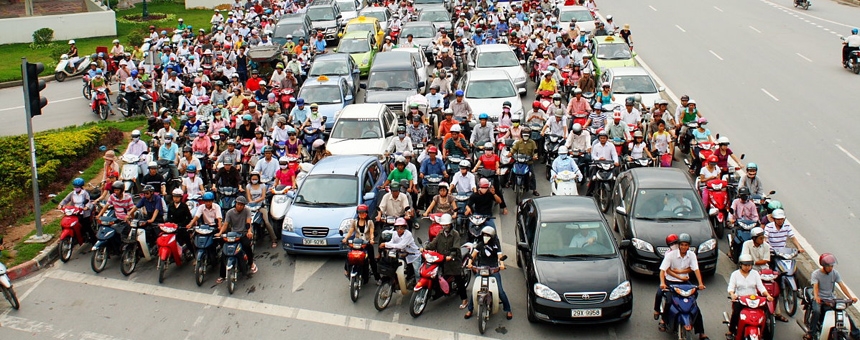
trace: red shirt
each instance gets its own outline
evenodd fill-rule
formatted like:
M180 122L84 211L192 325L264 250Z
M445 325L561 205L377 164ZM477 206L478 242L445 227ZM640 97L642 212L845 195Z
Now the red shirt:
M276 172L275 177L279 180L279 184L282 185L292 187L294 184L292 180L295 175L294 171L288 168L287 170L278 169Z
M500 159L498 155L494 154L489 155L485 154L484 154L480 156L479 160L482 164L485 169L496 171L497 169L496 165Z

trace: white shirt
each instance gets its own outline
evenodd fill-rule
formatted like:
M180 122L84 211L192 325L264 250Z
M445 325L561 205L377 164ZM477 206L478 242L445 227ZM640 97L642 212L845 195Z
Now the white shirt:
M594 144L592 147L591 155L593 160L599 160L603 158L606 160L611 160L614 162L618 163L618 156L616 148L614 144L608 143L603 144L599 142Z
M640 123L641 119L641 113L638 109L634 108L632 108L631 112L627 112L626 109L622 110L622 121L627 124L630 124L637 125Z
M466 193L470 194L476 190L475 177L473 173L467 171L466 175L462 175L461 171L457 171L452 178L451 184L455 185L456 191L453 193Z
M755 261L765 260L769 261L771 248L767 242L763 242L760 246L756 247L753 240L746 240L742 246L741 255L745 254L749 254L753 259ZM756 265L754 264L752 269L758 271L768 268L768 264Z
M690 248L684 257L680 255L680 250L671 250L665 253L663 260L659 268L662 272L669 269L678 270L690 269L694 271L699 270L697 258L694 252ZM684 274L678 275L683 278L683 280L671 275L667 274L665 280L673 282L681 282L689 280L689 274Z
M860 47L860 35L852 35L845 38L845 41L848 47Z
M412 144L411 139L407 136L402 139L398 137L393 139L388 146L387 151L392 152L398 152L402 153L408 151L412 152Z
M746 277L742 275L740 270L736 270L731 274L727 290L728 292L733 293L738 296L746 296L753 295L759 292L763 293L767 291L762 282L758 271L754 270L750 270Z
M386 248L405 250L408 254L406 259L407 263L412 263L415 261L420 259L419 254L419 249L415 242L414 238L411 232L407 230L405 230L402 236L395 232L392 236L391 241L385 243Z

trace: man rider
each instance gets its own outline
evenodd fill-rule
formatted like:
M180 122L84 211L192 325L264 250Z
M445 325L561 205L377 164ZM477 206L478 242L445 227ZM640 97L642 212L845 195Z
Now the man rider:
M577 181L581 181L583 177L576 163L573 159L569 157L568 150L567 146L561 145L558 150L558 157L553 161L552 168L552 176L551 180L555 180L557 174L563 171L569 171L574 173Z
M748 188L749 192L754 195L763 195L763 188L760 180L757 176L758 167L756 163L748 163L746 167L746 176L742 178L738 184L738 188Z
M264 146L263 149L264 158L259 160L256 164L254 170L260 173L261 177L260 179L262 183L267 185L273 181L275 174L278 169L279 165L277 160L273 156L273 152L271 146Z
M177 166L179 159L179 149L176 143L173 143L174 136L171 134L167 134L164 138L164 144L161 145L159 149L158 156L159 160L163 159L169 161L169 165L171 173L172 178L179 178Z
M496 231L493 227L487 226L481 229L481 236L471 254L471 258L467 266L470 270L477 266L480 267L497 267L501 270L505 270L505 265L503 261L504 256L501 249L501 243L496 236ZM506 318L510 321L513 317L510 303L503 288L500 272L489 274L496 279L499 297L503 305L503 309L506 313ZM467 319L471 318L473 314L473 297L469 296L467 312L463 317Z
M376 220L377 222L382 221L382 216L394 216L404 218L411 221L412 214L407 195L401 195L400 189L401 187L399 182L392 182L389 187L390 188L389 192L385 194L380 202Z
M731 204L730 214L728 219L729 225L733 225L739 219L744 220L759 221L759 217L758 210L754 203L750 198L750 188L742 187L738 189L738 197Z
M522 130L521 139L515 141L511 149L511 154L513 155L522 154L530 157L529 163L529 186L532 190L533 196L540 196L536 186L536 178L533 167L533 162L538 159L538 147L534 140L531 140L531 128L525 126Z
M124 90L126 95L125 96L127 103L127 109L130 111L137 106L137 92L141 90L143 86L138 77L140 73L136 70L131 71L131 76L126 79Z
M407 253L406 262L412 264L413 271L411 273L407 272L407 276L411 276L419 273L420 260L420 256L419 248L416 244L413 236L411 232L406 229L408 224L404 218L398 218L395 223L396 233L392 235L392 239L388 242L382 243L378 246L382 249L386 248L402 250ZM378 217L376 221L380 221Z
M484 216L492 216L493 212L493 208L495 204L502 204L502 199L495 191L495 189L487 178L481 178L478 185L478 190L472 193L467 202L465 213L466 216L473 214ZM488 218L485 223L485 225L496 228L493 218Z
M612 160L617 169L619 163L617 151L614 145L610 143L607 143L609 137L606 131L600 130L598 133L598 143L596 143L592 146L591 155L592 161L603 160ZM594 166L589 168L588 178L592 178L598 169ZM589 183L586 195L590 196L593 192L595 186Z
M460 307L465 308L468 304L466 289L467 284L464 279L461 266L462 262L460 250L462 243L459 232L453 229L452 224L452 216L449 214L443 214L439 219L439 223L442 227L442 231L427 245L425 249L437 251L445 256L445 261L442 267L442 274L447 277L452 275L458 288L457 293L462 301ZM438 290L434 292L434 296L442 296Z
M804 339L817 339L821 327L821 323L825 309L823 309L822 300L832 300L837 298L834 289L837 283L848 299L857 304L858 298L854 296L842 281L841 275L833 268L838 262L834 254L829 253L825 253L819 256L819 263L822 268L816 270L811 274L810 281L812 285L812 294L813 298L811 302L812 319L813 321L809 327L809 333L804 335ZM853 339L860 339L860 332L855 325L853 320L849 315L850 334Z
M107 202L97 216L98 219L107 211L109 207L113 207L116 219L124 220L129 216L127 212L134 207L134 203L130 194L124 192L124 184L120 181L116 180L111 185L112 194L108 197Z
M851 35L845 38L843 45L842 55L843 63L844 67L848 68L848 61L851 57L851 53L854 51L860 50L860 35L858 35L858 28L853 28L851 31ZM856 58L854 62L858 62Z
M164 222L163 218L165 210L161 196L154 192L154 187L147 185L143 187L141 199L137 203L129 212L127 218L129 219L133 218L134 214L138 209L143 208L145 216L143 220L139 222L141 226L145 226L147 233L147 242L151 242L155 240L157 234L156 230L157 224Z
M220 236L229 231L241 234L240 242L245 253L250 270L249 273L253 274L257 273L258 269L254 261L253 249L251 245L251 241L254 236L251 226L251 217L250 210L244 208L248 202L245 196L240 196L236 198L235 207L229 210L224 217L216 237ZM216 282L217 283L223 282L226 275L226 263L220 266L220 275Z
M392 153L399 153L401 154L407 151L411 151L413 147L411 138L407 138L406 130L406 126L397 126L397 137L392 139L386 149L386 157Z
M481 113L479 116L479 125L475 126L475 127L470 138L470 144L473 148L477 145L482 145L488 142L495 144L494 124L488 122L489 118L489 115L485 113Z
M692 238L688 233L683 233L678 236L679 246L677 250L671 250L666 252L660 266L660 285L657 293L662 295L662 291L669 288L667 281L670 283L689 283L690 273L694 273L698 284L697 288L700 291L706 288L703 282L696 255L690 248ZM707 338L704 332L702 313L693 321L694 332L698 334L701 340ZM660 323L661 330L665 331L665 320L661 320ZM655 308L655 315L659 313Z
M466 140L461 137L461 129L459 125L453 125L450 129L450 133L451 137L445 142L444 152L444 156L448 157L452 155L464 158L469 154L469 150L467 148L468 145Z

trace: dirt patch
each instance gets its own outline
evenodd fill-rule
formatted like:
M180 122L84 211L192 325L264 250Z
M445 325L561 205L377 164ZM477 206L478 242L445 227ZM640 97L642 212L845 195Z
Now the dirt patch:
M122 18L129 21L141 23L145 23L151 21L158 21L167 18L167 14L155 13L149 13L148 18L144 19L141 14L137 14L127 15L123 16Z

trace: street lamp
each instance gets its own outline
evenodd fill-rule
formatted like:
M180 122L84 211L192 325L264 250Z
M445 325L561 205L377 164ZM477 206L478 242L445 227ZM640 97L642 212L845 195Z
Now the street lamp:
M142 3L142 11L143 9L142 18L144 20L148 20L149 16L149 14L146 0L143 0Z

